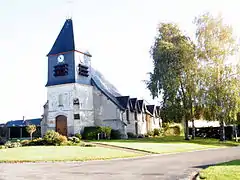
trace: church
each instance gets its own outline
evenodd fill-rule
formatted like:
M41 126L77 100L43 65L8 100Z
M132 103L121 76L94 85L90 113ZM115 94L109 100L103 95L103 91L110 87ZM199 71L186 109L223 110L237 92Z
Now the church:
M81 51L76 45L77 39L74 38L73 23L72 19L66 19L64 24L51 49L47 55L48 63L48 77L46 85L47 91L47 100L44 106L44 110L41 122L41 133L43 137L47 130L54 130L65 136L69 136L78 133L83 133L84 127L91 126L108 126L121 132L123 138L127 138L127 133L132 133L136 135L141 135L153 130L155 128L161 128L160 109L161 107L149 104L144 100L133 97L121 95L115 87L111 83L106 80L102 74L91 66L91 59L92 55L88 52Z

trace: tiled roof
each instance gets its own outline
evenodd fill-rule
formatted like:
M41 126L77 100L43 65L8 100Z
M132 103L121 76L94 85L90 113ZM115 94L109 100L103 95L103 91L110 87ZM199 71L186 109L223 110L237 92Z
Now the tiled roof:
M33 124L37 126L40 126L41 118L35 118L37 119L22 120L18 120L8 121L6 124L7 127L24 127L30 124Z

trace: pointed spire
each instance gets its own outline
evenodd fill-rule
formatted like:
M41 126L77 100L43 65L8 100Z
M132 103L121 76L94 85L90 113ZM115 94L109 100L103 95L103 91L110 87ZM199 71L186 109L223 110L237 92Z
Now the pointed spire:
M47 56L56 54L64 52L71 51L75 50L74 35L73 30L73 26L72 19L66 19L66 20L56 40Z

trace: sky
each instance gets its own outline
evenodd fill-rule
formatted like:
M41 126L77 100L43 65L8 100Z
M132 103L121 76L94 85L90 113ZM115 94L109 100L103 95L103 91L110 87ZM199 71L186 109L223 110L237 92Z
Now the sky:
M122 95L130 95L131 97L144 98L150 103L157 103L159 100L153 100L143 81L148 78L147 73L153 70L152 61L149 51L154 41L158 24L162 22L172 22L177 23L182 30L189 36L194 38L195 28L193 21L195 17L204 12L208 11L214 14L221 12L225 20L225 22L233 26L235 35L240 34L240 13L239 9L240 5L240 1L236 0L150 0L73 0L69 4L69 0L0 0L0 45L1 65L0 76L1 80L0 93L0 123L12 120L21 119L24 115L26 119L42 117L43 111L43 106L47 99L47 90L45 86L47 79L47 59L46 55L51 48L67 17L71 16L73 23L77 43L84 49L87 49L93 56L91 60L93 67L97 69L111 82L115 85Z

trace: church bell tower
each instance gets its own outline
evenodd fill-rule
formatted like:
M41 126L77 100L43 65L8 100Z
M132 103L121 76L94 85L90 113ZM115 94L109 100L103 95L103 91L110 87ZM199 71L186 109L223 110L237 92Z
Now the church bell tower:
M82 52L76 47L76 43L74 37L73 24L72 19L66 19L66 20L50 51L47 55L48 59L48 77L46 86L47 88L47 102L44 108L44 112L42 124L43 128L42 133L43 134L48 130L52 129L66 136L82 132L85 126L94 126L93 97L93 88L91 84L91 60L90 62L91 55L87 52Z

